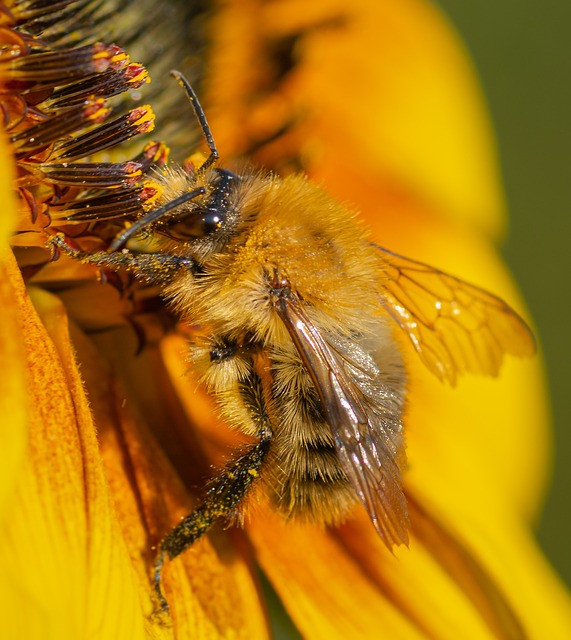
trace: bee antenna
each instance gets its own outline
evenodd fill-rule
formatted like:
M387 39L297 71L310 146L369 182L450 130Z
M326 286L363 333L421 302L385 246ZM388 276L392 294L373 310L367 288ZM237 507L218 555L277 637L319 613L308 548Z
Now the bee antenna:
M219 154L217 149L208 123L203 109L194 90L186 78L178 71L173 70L170 73L184 90L192 106L201 129L202 133L210 151L210 154L204 163L198 168L197 173L203 173L211 166L216 163L219 158Z
M131 237L150 225L158 221L173 209L205 193L206 191L205 187L198 187L198 188L187 192L163 206L155 210L151 211L141 218L140 218L131 226L115 237L108 249L109 253L119 250Z

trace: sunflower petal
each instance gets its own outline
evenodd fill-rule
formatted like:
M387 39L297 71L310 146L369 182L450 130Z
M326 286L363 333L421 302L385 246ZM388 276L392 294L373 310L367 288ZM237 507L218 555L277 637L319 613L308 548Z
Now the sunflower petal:
M144 638L144 619L136 581L115 519L101 465L92 419L68 338L66 320L61 303L47 293L36 291L33 297L48 329L42 324L23 287L18 269L13 260L6 264L19 324L19 338L23 343L25 356L29 445L2 522L2 599L4 630L7 637L43 638L50 634L59 638L75 638L101 634L105 637ZM26 615L12 615L15 610Z
M352 5L353 15L348 15L346 35L328 34L316 39L307 52L308 62L305 90L319 119L315 125L323 129L323 156L328 157L340 148L344 151L335 155L340 170L350 163L373 173L372 177L390 192L396 189L417 194L443 214L457 221L464 220L488 233L497 234L504 224L505 208L490 125L472 69L455 34L434 5L418 0L371 2L361 1ZM338 181L324 174L334 169L318 163L316 175L332 186ZM339 84L339 78L351 79L349 87L332 93L331 88Z
M336 0L319 0L308 5L302 0L285 0L271 4L250 0L246 11L243 3L226 3L210 29L214 35L212 71L208 80L213 126L220 148L242 152L266 145L270 148L259 156L262 162L282 168L291 165L290 156L298 156L316 180L324 183L340 199L355 202L353 174L363 173L387 198L415 193L444 217L464 221L495 236L504 227L505 207L490 124L471 67L454 32L434 5L420 0L394 0L341 3ZM379 214L381 202L377 202L374 210Z
M390 593L386 593L371 583L366 574L366 567L361 566L341 549L334 533L312 526L284 523L278 516L260 508L247 530L256 550L258 561L270 580L296 626L305 639L325 639L366 638L381 637L417 640L426 637L421 628L402 611L391 602ZM377 551L383 559L395 563L389 552L378 547Z
M484 522L476 522L473 518L455 522L456 532L444 530L440 516L436 518L418 501L410 495L413 526L418 543L430 551L441 567L456 583L479 611L496 637L517 638L566 637L571 629L571 605L563 586L542 558L528 530L503 510L495 511L490 509ZM414 561L413 555L405 560ZM425 497L424 504L431 504Z
M181 412L155 347L149 346L138 355L136 337L129 328L123 327L89 339L75 327L72 332L73 343L78 353L98 430L105 469L112 495L120 497L116 502L117 516L142 587L142 597L148 598L152 591L149 577L157 545L176 523L192 509L192 501L163 451L167 452L183 469L182 477L187 485L197 485L200 481L198 470L207 468L193 450L185 448L177 439L177 430L191 431L191 427ZM186 638L267 638L267 625L256 584L246 557L229 536L221 533L215 538L202 540L181 556L166 565L163 576L164 588L172 613L173 627L177 637Z
M307 638L385 637L398 638L422 638L426 637L480 639L490 638L567 637L571 624L571 608L564 590L540 557L529 536L520 526L492 519L487 528L466 537L463 531L464 543L443 531L437 523L421 525L416 512L412 513L413 534L410 549L400 548L394 557L386 551L363 510L359 507L350 522L336 529L324 530L314 527L283 523L275 516L260 509L248 530L262 567L272 582L298 629ZM495 542L486 549L482 542L488 536ZM496 530L499 526L505 534L500 541Z
M0 134L0 188L3 195L3 212L0 218L0 302L4 311L0 317L0 366L3 373L3 381L0 392L0 411L5 421L0 437L0 448L5 458L0 470L0 518L2 515L7 497L13 489L13 485L24 454L26 439L25 373L22 361L22 351L18 335L18 324L13 302L13 293L9 278L8 253L8 242L16 219L16 206L12 193L13 166L8 157L3 134Z

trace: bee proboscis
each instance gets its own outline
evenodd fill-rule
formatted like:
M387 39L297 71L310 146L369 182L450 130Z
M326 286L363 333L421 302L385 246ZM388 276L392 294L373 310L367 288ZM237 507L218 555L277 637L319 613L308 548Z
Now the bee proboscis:
M264 171L232 172L218 167L218 152L203 111L191 86L178 72L173 72L191 101L211 154L196 168L167 167L159 178L165 185L163 205L131 223L112 242L108 252L86 253L70 248L59 233L49 242L75 258L111 269L125 269L146 280L163 284L165 296L188 324L200 326L200 335L190 344L191 360L229 423L257 440L219 473L199 506L162 541L153 579L163 609L167 606L159 586L164 557L175 558L209 529L217 519L235 514L254 482L262 484L276 509L286 517L321 523L337 523L358 500L364 505L376 529L388 548L408 542L408 514L402 487L405 453L402 419L407 380L400 350L392 334L396 326L403 330L427 367L442 380L454 383L458 373L471 372L496 375L506 352L520 356L533 354L535 342L525 322L500 298L430 266L406 258L371 243L355 215L302 175L280 177ZM139 233L153 234L157 249L151 254L122 247Z

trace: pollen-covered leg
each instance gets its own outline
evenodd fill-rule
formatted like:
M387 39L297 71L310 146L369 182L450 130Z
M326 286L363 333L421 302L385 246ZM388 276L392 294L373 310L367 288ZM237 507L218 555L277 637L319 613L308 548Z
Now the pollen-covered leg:
M104 252L87 253L74 248L68 245L63 234L59 233L49 239L47 244L73 258L90 264L115 270L124 269L149 282L156 283L166 283L178 272L182 269L193 271L196 265L191 259L166 253L137 254L125 249L108 253Z
M272 432L267 417L261 392L261 382L255 373L251 372L250 379L241 387L241 392L247 405L258 425L258 433L259 441L245 453L228 464L225 468L213 481L204 499L197 508L176 526L161 542L153 576L154 586L161 610L168 611L168 605L161 591L161 576L162 568L166 556L172 560L181 554L199 538L207 532L218 519L233 516L253 483L258 478L260 469L269 451Z

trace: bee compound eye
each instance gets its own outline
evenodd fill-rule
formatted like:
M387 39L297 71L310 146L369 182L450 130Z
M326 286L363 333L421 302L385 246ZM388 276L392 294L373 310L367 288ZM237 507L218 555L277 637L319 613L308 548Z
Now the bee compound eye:
M229 171L221 169L215 169L215 178L206 191L202 201L194 201L179 210L168 220L164 224L161 229L164 234L178 240L185 241L203 237L213 234L225 225L229 213L233 208L233 197L235 186L239 182L239 177Z
M213 210L209 210L202 216L201 221L203 235L207 235L219 229L223 221L223 217L220 212Z
M184 241L203 237L211 234L218 230L224 223L224 212L212 207L205 208L201 207L197 207L179 216L164 226L162 232L174 239Z

